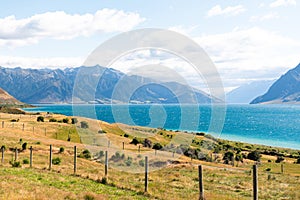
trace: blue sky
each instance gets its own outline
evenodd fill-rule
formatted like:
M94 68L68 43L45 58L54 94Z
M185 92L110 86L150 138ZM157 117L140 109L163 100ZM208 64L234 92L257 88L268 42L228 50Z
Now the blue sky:
M39 1L35 0L19 1L15 0L5 1L0 0L1 4L0 13L0 65L4 67L59 68L80 66L89 53L104 41L119 33L140 28L162 28L177 31L190 37L201 45L215 63L228 90L251 81L277 78L289 69L295 67L300 61L300 30L299 26L300 12L299 2L295 0L245 1L167 1L102 1L88 0L84 1L74 0L49 0Z

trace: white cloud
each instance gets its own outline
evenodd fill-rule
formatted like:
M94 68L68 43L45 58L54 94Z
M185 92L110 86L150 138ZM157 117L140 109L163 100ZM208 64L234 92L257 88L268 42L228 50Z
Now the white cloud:
M300 41L283 36L275 32L256 27L246 29L235 29L227 33L211 35L202 35L193 38L208 54L214 62L224 83L225 89L227 91L233 88L252 81L259 80L269 80L277 78L291 68L295 67L300 61L299 57L300 53ZM173 56L168 56L163 53L158 53L154 54L147 51L128 56L117 61L113 66L122 71L126 72L135 71L129 69L133 67L148 65L161 65L166 66L173 70L185 79L188 84L201 89L206 88L203 79L199 78L199 74L194 71L192 67L182 60Z
M245 81L254 80L276 78L286 71L288 69L295 67L300 61L299 57L300 53L300 41L283 36L274 32L255 27L248 29L237 29L227 33L221 34L202 36L194 39L204 48L215 63L221 74L223 79L227 86L239 85L240 84L237 78L241 78Z
M273 2L270 4L270 7L274 8L276 7L287 6L294 5L298 4L296 2L296 0L277 0Z
M4 67L13 68L17 67L28 68L33 68L37 69L44 68L59 68L74 67L81 66L84 60L84 58L78 57L63 57L43 58L37 58L25 57L5 56L0 56L0 66Z
M268 20L275 19L279 18L279 15L277 13L271 12L272 13L263 14L265 15L260 15L252 16L250 19L251 22L260 21L264 21Z
M43 14L37 14L27 18L18 19L13 15L0 19L0 45L15 46L36 43L41 39L45 38L62 39L60 40L71 39L80 36L89 36L101 32L117 32L128 31L145 20L137 13L129 12L125 12L121 10L109 9L102 9L93 14L89 14L89 13L81 15L76 14L72 15L66 13L62 11L41 13Z
M216 5L207 12L207 17L211 17L215 16L220 15L235 16L242 13L246 11L245 7L243 5L231 6L230 6L223 8L219 5Z

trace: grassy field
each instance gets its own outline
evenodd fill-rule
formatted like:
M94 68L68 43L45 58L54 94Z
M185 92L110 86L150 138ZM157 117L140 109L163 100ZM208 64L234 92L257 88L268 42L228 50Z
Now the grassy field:
M65 116L42 113L41 115L16 115L0 113L0 146L6 146L4 161L0 168L0 199L171 199L198 199L198 174L197 167L200 163L203 167L203 174L206 199L252 199L252 180L251 169L254 161L245 158L242 163L236 161L233 165L223 164L222 156L224 149L213 155L209 149L210 145L221 144L227 148L232 149L239 147L242 153L246 154L255 149L263 151L276 151L284 156L284 162L276 163L277 156L263 154L258 168L259 180L259 199L300 199L300 165L295 163L298 151L288 149L268 147L260 145L253 145L228 141L217 141L213 138L199 134L199 135L142 127L134 127L118 124L113 124L77 117L78 121L76 124L71 124L71 117L67 123L61 123ZM201 152L207 156L216 157L209 162L204 160L192 159L177 152L173 153L171 146L191 143L191 149L201 148ZM155 151L140 144L136 145L130 144L134 138L141 140L147 137L153 144L158 143L170 148L163 151ZM73 148L76 144L79 156L87 148L92 154L92 158L77 157L77 174L73 175ZM148 192L144 194L144 157L147 153L149 159L150 167ZM59 165L53 165L49 171L49 144L53 144L53 158L60 158L61 162ZM109 170L107 180L104 175L104 157L99 154L107 150L109 154ZM14 148L19 148L18 159L21 167L12 167L10 162L14 160ZM33 146L33 169L23 161L29 159L29 146ZM81 121L87 121L89 128L80 128ZM37 122L37 116L44 116L44 122ZM22 145L27 142L27 148L22 151ZM50 119L56 119L58 122L49 122ZM165 166L160 168L157 163L161 163ZM283 174L281 170L282 163L284 168ZM62 146L64 151L59 151Z

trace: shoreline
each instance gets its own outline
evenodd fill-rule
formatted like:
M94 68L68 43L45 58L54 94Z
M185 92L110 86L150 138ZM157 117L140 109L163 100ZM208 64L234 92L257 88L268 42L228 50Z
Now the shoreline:
M259 146L267 148L273 148L284 149L300 151L300 147L296 148L297 144L293 144L292 146L287 146L275 145L268 143L272 141L273 140L268 140L252 138L246 138L242 136L238 136L231 134L225 133L221 133L216 135L215 133L211 133L204 131L183 130L175 129L170 129L162 128L165 130L173 132L181 132L193 134L200 133L204 133L205 135L209 135L213 137L213 138L217 140L221 140L230 142L234 142L239 143L252 145ZM120 122L116 122L112 123L98 119L95 119L83 116L79 116L67 115L63 113L56 112L52 114L57 114L66 116L71 117L77 117L86 118L91 120L95 120L111 124L123 124L127 126L134 127L139 126L137 125L133 125L127 124ZM27 111L22 109L20 109L29 114L41 112L42 113L46 112L44 111ZM161 129L157 127L142 126L139 127L148 128L152 128ZM249 140L249 142L248 142L244 140Z

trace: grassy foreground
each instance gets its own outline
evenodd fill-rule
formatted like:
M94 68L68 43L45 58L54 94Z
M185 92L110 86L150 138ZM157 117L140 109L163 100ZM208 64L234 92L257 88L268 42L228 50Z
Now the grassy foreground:
M240 153L246 154L257 149L263 152L274 152L270 155L262 154L259 170L259 199L300 199L300 165L294 163L297 161L298 151L289 149L277 148L226 141L217 141L213 138L201 134L195 135L178 132L140 127L134 127L118 124L110 124L98 121L80 118L76 124L71 124L71 119L66 123L60 123L67 117L60 115L56 115L43 113L44 122L37 122L38 115L17 115L0 113L0 146L5 145L5 153L4 162L0 167L0 199L173 199L198 199L198 178L197 165L202 164L204 170L203 174L206 199L252 199L252 182L251 167L255 162L244 157L243 162L237 162L225 164L222 158L225 152L239 148ZM178 144L189 144L188 140L192 140L190 150L201 149L205 159L192 159L175 151ZM146 137L154 144L158 143L168 148L164 151L158 151L156 155L153 149L134 144L130 144L134 138L139 142ZM152 153L149 157L150 162L149 185L148 193L144 193L144 176L143 171L144 154ZM105 150L109 150L109 170L108 179L104 178L103 156L99 155ZM49 144L53 144L53 158L59 158L62 162L58 165L53 165L49 171ZM73 145L78 147L78 155L83 155L77 159L77 174L73 174ZM14 148L19 148L18 160L22 166L14 167L10 163L14 158ZM33 168L30 168L28 163L23 161L29 159L29 146L33 146ZM88 123L89 128L80 128L82 120ZM87 148L93 156L84 156L83 151ZM280 154L285 160L281 163L275 163ZM214 155L210 153L212 148L221 147ZM156 166L158 160L165 166L161 168ZM22 150L23 143L27 143L27 148ZM48 122L55 118L57 122ZM284 168L283 174L281 170L282 163ZM1 122L5 121L2 129ZM126 150L123 150L123 142Z

